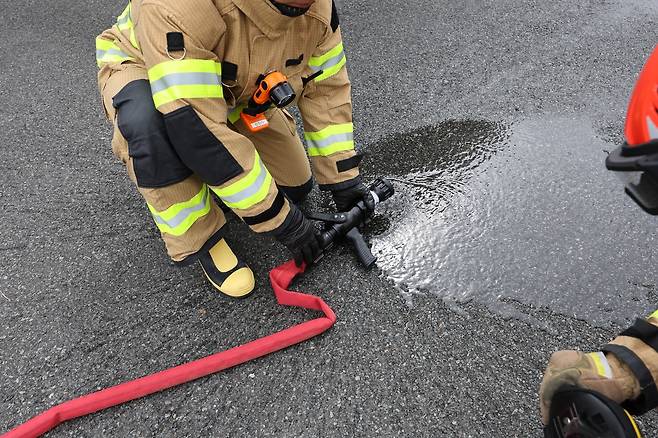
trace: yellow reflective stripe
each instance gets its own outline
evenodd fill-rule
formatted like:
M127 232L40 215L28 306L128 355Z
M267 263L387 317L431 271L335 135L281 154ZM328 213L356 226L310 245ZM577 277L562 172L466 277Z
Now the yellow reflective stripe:
M320 131L314 132L305 132L304 136L307 142L309 156L328 156L341 151L354 150L353 129L353 123L345 123L347 124L332 125Z
M96 39L96 56L97 64L99 67L104 63L119 63L128 60L132 60L134 59L120 49L118 45L111 41L98 37Z
M324 63L330 59L335 57L343 51L343 43L341 42L335 47L329 51L322 55L317 57L312 57L309 61L309 66L316 67L321 67Z
M588 353L589 356L592 360L597 370L597 372L600 376L608 378L612 378L612 373L609 365L607 360L602 352L597 352L595 353Z
M154 103L157 108L163 105L174 101L178 99L213 98L223 98L222 89L216 86L194 85L179 85L181 86L171 87L153 96Z
M333 154L338 152L345 151L354 150L354 140L349 141L333 143L330 147L321 148L309 147L307 152L310 157L317 156L329 156Z
M179 73L214 73L221 77L221 63L212 60L192 59L185 59L183 60L177 60L167 61L156 65L149 70L148 73L150 81L156 81L168 75Z
M247 105L240 105L230 111L227 118L230 123L235 124L239 119L240 121L240 115L242 111Z
M260 157L256 151L252 169L248 173L237 181L223 188L213 188L213 191L219 196L223 198L229 197L243 191L253 184L261 173Z
M208 214L211 208L209 192L207 186L203 185L201 191L190 200L175 204L160 213L151 205L147 203L147 205L152 214L157 227L161 232L179 236L188 231L194 224L196 220Z
M119 17L117 17L117 27L121 30L127 30L133 27L133 23L131 17L131 6L130 1Z
M334 75L338 73L346 63L346 58L344 54L339 63L326 69L323 69L323 73L315 78L314 79L315 82L319 82L325 80Z
M149 69L148 73L154 102L156 107L180 99L205 98L223 98L223 91L221 83L221 63L210 60L189 59L191 60L177 60L163 62Z
M224 188L210 187L222 200L228 207L238 209L247 209L264 200L268 194L273 180L271 175L264 165L257 152L255 151L254 163L251 170L244 176L237 181Z
M130 41L134 48L139 49L139 44L136 38L135 32L134 28L131 28L130 33Z
M118 50L118 46L116 46L116 44L109 40L100 37L96 37L96 50L100 50L105 51L113 48L117 48Z
M262 201L266 198L268 194L273 180L271 174L265 169L266 175L265 173L264 183L260 187L256 193L249 197L239 202L231 203L233 202L226 202L226 205L231 208L242 209L247 209L252 207Z
M338 134L353 133L353 123L347 123L343 124L331 125L319 131L313 132L305 132L304 136L306 140L323 140L334 135Z
M119 56L121 55L105 55L102 59L98 60L97 59L97 64L99 67L103 64L105 64L120 63L124 61L133 59L134 58Z
M648 315L650 316L646 319L650 318L654 318L658 319L658 310L654 311L651 315Z
M134 48L139 49L139 44L136 37L135 33L134 24L132 18L131 4L130 1L123 11L121 15L117 18L116 27L121 31L129 31L129 38L130 42Z
M320 75L314 78L315 83L316 82L322 81L334 75L340 71L346 63L346 59L342 42L326 53L318 57L312 57L309 62L310 68L315 72L323 71Z

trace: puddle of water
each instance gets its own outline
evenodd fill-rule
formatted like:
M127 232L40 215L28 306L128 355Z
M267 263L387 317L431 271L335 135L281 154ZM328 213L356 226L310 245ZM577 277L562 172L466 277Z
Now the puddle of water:
M616 19L629 16L634 17L645 15L653 15L658 13L658 4L654 2L643 0L617 0L615 7L610 9L612 14L614 14Z
M603 326L647 313L653 307L648 298L655 282L656 252L654 248L658 219L645 214L623 195L621 184L604 166L605 152L616 146L598 138L590 121L578 117L519 121L508 129L504 125L485 122L447 122L438 126L390 138L369 149L375 161L372 172L391 175L395 179L397 192L395 200L382 206L391 226L373 239L373 251L379 258L378 265L392 281L407 291L406 300L412 302L414 293L431 293L451 304L477 300L500 314L534 322L523 310L527 307L544 307ZM461 128L462 132L442 132Z

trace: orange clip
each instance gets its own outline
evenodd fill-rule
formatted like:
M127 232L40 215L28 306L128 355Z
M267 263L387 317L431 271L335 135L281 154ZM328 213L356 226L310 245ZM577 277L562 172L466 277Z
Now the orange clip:
M269 127L269 123L267 119L263 113L259 114L255 116L252 116L243 112L240 115L243 122L251 132L258 132Z

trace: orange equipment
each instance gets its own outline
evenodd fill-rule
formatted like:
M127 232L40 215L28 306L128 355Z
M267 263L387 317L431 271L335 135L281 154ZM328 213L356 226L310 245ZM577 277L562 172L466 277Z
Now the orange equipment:
M293 102L296 96L285 75L277 71L272 71L260 75L256 82L257 88L250 99L247 107L243 109L240 115L241 119L251 132L257 132L267 128L270 125L263 113L273 104L279 108L283 108Z

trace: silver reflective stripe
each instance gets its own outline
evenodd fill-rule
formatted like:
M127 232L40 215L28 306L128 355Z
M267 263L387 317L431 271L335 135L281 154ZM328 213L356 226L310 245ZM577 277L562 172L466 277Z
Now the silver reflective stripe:
M344 51L344 50L339 53L339 54L332 58L331 58L324 63L320 66L310 66L313 71L316 72L322 70L327 70L333 66L334 66L341 62L342 58L345 56Z
M258 176L254 182L250 186L239 192L233 195L225 196L220 196L223 201L227 203L235 204L240 202L252 196L258 192L261 188L266 178L268 173L264 166L262 159L258 158L259 163L258 164L260 168Z
M351 141L353 140L353 133L343 133L341 134L335 134L327 138L320 140L307 140L310 147L314 147L320 149L328 147L338 142Z
M125 17L117 19L117 24L120 26L124 25L130 22L130 16L128 15Z
M188 216L195 212L203 210L206 206L208 198L208 190L205 190L203 197L199 203L191 207L186 208L182 210L175 216L171 220L166 220L158 215L154 213L153 216L156 223L166 225L171 228L174 229L181 224L186 220Z
M127 58L130 56L119 49L110 49L105 51L101 50L96 50L96 55L97 59L101 59L106 55L114 55L119 56L123 58Z
M652 139L658 139L658 128L653 122L649 116L646 117L649 133Z
M220 77L214 73L190 72L183 73L174 73L168 74L157 80L158 81L151 82L152 93L155 94L168 88L173 86L184 85L220 85L221 81Z

